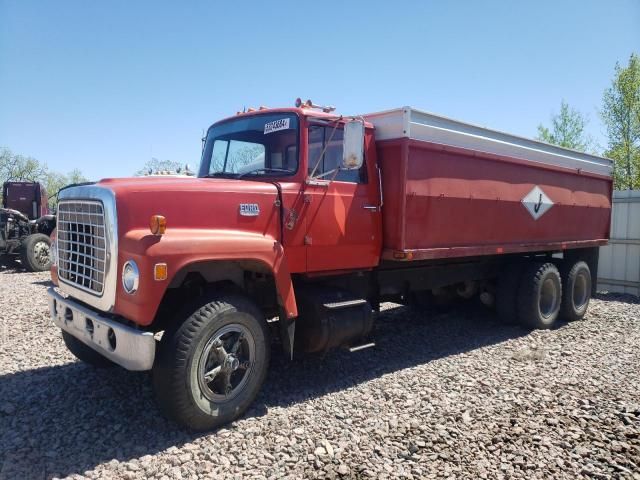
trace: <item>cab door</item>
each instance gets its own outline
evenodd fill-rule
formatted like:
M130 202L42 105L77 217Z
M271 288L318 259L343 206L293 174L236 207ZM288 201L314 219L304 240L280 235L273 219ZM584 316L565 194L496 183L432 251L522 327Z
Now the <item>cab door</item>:
M310 181L306 183L304 192L305 210L307 271L314 272L369 268L378 264L381 250L381 212L378 171L376 167L372 136L368 134L365 146L365 162L360 170L345 171L336 169L341 165L343 132L342 126L309 124L307 134L307 164Z

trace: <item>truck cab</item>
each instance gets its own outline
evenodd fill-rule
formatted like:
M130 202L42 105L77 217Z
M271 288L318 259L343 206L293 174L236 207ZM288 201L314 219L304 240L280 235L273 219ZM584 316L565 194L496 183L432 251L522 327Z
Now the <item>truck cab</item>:
M321 272L373 267L378 264L381 248L381 196L373 129L370 124L365 128L362 164L356 169L342 169L345 118L309 109L284 109L239 115L213 125L207 133L199 174L200 178L237 178L249 181L264 181L279 184L285 221L282 242L286 246L290 273Z

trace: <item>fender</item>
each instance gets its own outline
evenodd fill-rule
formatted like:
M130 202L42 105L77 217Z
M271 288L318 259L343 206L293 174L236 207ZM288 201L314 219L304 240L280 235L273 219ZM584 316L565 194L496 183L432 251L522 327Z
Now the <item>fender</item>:
M140 229L130 230L120 239L118 261L119 269L128 260L135 260L140 270L139 288L133 295L127 294L118 280L117 285L115 312L142 326L147 326L153 322L161 299L176 275L191 264L220 260L254 261L264 265L265 271L271 272L274 278L279 302L288 318L296 318L298 313L294 290L283 246L273 236L238 230L220 230L171 228L162 236L151 235L148 229ZM155 281L153 277L155 263L167 263L168 277L165 281Z

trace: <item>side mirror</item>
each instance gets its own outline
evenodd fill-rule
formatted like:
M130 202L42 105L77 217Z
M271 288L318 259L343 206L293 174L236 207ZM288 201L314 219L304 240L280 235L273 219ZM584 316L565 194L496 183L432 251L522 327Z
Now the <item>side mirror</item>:
M343 135L343 154L342 163L340 168L344 170L357 170L361 168L364 158L364 122L357 120L351 120L345 124Z

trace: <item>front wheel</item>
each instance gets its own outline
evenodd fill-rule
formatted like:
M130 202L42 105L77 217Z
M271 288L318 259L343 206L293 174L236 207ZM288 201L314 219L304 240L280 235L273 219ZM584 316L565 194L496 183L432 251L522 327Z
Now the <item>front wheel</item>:
M153 382L159 406L165 415L190 429L201 431L218 427L240 416L254 400L266 376L270 353L266 321L256 306L247 299L239 295L226 295L206 299L184 322L165 332L161 340L153 371Z

